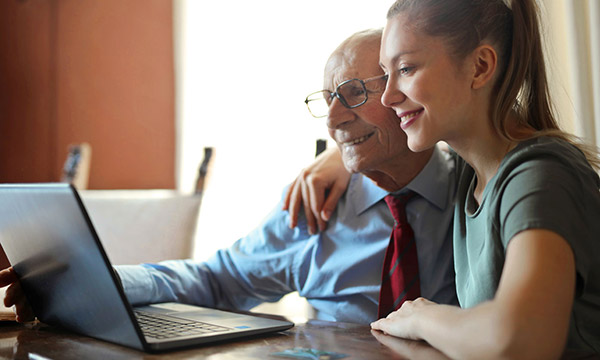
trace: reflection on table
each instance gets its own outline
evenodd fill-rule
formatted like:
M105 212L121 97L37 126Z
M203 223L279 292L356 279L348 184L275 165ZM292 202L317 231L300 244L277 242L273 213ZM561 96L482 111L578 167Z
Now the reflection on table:
M247 339L221 342L216 344L191 348L185 350L155 354L150 354L79 335L39 323L19 324L12 322L0 322L0 359L103 359L190 359L194 358L215 359L285 359L274 354L296 348L311 349L347 355L343 359L448 359L447 357L424 342L405 340L385 335L379 332L371 331L369 326L362 325L311 320L305 323L298 324L292 329L275 334L254 336ZM598 355L574 351L567 351L562 359L569 360L583 360L600 359Z

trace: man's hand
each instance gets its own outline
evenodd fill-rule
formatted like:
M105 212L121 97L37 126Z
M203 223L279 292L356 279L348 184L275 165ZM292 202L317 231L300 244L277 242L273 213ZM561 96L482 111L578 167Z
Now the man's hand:
M29 305L21 288L20 282L18 280L17 276L12 267L0 271L0 287L8 286L4 300L4 305L7 307L15 306L16 318L17 322L24 322L31 321L35 319L32 308Z
M290 228L296 227L300 207L303 206L310 234L316 234L318 225L319 231L323 231L340 198L346 189L351 175L344 167L338 147L328 149L318 156L314 163L303 170L290 186L286 195L283 210L288 210L290 214Z

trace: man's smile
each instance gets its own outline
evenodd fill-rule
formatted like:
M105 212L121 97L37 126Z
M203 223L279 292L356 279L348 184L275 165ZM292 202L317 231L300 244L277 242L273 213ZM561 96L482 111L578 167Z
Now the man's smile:
M349 141L343 142L340 143L344 146L351 146L360 144L368 140L375 132L372 132L372 133L359 137Z

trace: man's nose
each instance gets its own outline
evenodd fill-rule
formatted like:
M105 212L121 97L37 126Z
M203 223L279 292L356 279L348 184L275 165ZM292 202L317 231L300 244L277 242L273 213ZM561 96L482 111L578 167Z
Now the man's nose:
M349 109L343 105L339 99L335 97L330 104L327 119L327 124L328 128L332 129L336 129L348 122L352 121L355 116L354 112Z

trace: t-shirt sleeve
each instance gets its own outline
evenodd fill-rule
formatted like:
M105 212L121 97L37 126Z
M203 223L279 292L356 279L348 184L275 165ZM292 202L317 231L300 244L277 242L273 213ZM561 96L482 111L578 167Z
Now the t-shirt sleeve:
M555 232L566 240L573 250L576 259L578 278L578 282L585 279L590 263L589 255L585 253L583 241L587 238L584 233L588 227L585 222L586 217L583 198L584 194L577 173L561 162L546 158L525 162L512 169L504 182L504 186L498 190L502 192L499 216L499 220L503 245L506 249L511 239L520 232L529 229L543 229ZM579 282L578 287L583 285Z

